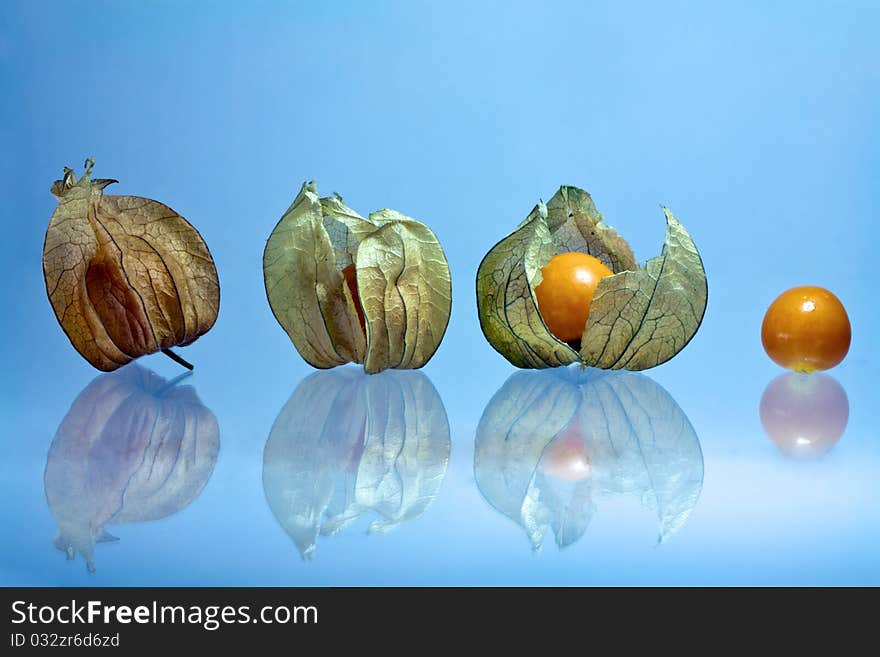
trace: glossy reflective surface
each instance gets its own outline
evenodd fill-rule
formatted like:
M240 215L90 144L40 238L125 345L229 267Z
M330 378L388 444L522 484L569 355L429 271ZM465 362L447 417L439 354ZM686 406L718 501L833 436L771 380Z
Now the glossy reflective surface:
M0 584L61 585L680 584L880 584L880 448L877 346L880 335L876 282L880 134L876 3L563 3L380 3L213 3L209 13L196 4L66 2L0 2L0 55L9 114L4 123L0 354L5 371L0 381ZM474 273L486 252L563 183L587 188L606 219L628 239L640 262L661 252L664 203L688 226L706 264L709 306L700 331L678 357L646 373L515 372L481 336L474 300ZM260 262L266 238L304 180L314 179L358 208L392 207L430 223L444 247L454 280L452 317L443 344L423 371L366 378L353 367L317 373L301 360L267 306ZM215 257L222 289L218 324L181 354L197 366L193 375L171 385L182 370L160 354L105 379L81 360L59 328L48 303L39 260L46 226L56 202L47 189L65 165L76 166L89 154L122 194L144 195L167 203L198 227ZM780 291L807 282L834 290L850 315L853 345L815 402L804 404L785 386L764 392L784 372L763 353L760 331L764 311ZM789 457L790 439L823 447L807 458ZM827 428L820 441L803 428Z
M719 406L712 386L689 388L700 403L680 403L653 377L636 373L570 369L513 373L479 405L480 374L445 386L458 400L451 413L427 372L389 372L370 377L353 367L304 374L287 400L273 401L194 376L166 381L141 365L93 378L44 438L20 445L7 461L5 522L16 529L4 538L4 581L11 584L329 584L850 583L877 582L877 491L873 476L878 449L859 405L850 410L841 384L827 376L781 375L771 381L760 403ZM469 390L473 402L454 394L456 388ZM200 400L215 397L216 415ZM35 415L31 421L45 427L52 420Z

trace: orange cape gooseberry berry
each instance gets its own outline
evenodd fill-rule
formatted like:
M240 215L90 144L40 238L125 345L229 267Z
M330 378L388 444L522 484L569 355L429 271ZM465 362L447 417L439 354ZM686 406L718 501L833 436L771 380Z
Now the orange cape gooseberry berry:
M847 314L842 304L834 294L824 288L815 286L801 286L787 290L774 300L766 312L761 331L763 347L770 358L779 365L797 372L805 373L832 368L841 362L847 354L851 339L851 328Z
M561 341L573 342L581 339L586 323L595 291L600 279L614 273L598 259L582 252L568 252L555 255L542 269L542 281L535 289L539 311L548 330Z

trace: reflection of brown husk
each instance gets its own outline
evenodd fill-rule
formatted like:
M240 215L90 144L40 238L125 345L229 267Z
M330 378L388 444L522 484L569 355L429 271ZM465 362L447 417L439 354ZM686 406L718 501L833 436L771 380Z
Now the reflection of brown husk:
M83 555L90 570L94 569L93 554L95 542L112 539L105 530L105 526L161 519L182 510L197 497L211 476L219 449L219 432L215 417L200 401L192 387L170 384L150 371L134 364L116 373L99 376L79 395L59 427L48 454L44 482L49 508L59 528L55 544L72 558L76 551Z
M264 451L263 484L268 504L277 519L306 559L314 556L318 536L335 534L371 510L380 516L370 524L370 532L386 532L423 514L436 496L446 472L450 448L449 426L441 399L426 376L418 372L389 371L372 377L350 367L312 374L299 385L275 421Z
M683 349L697 332L706 308L707 290L705 271L696 246L687 231L668 209L663 208L667 224L666 237L661 255L649 260L639 269L627 242L605 222L586 191L563 185L547 204L539 203L517 229L490 249L478 268L476 284L478 310L482 331L491 345L516 367L540 369L577 363L602 369L645 370L667 361ZM541 282L541 269L557 254L574 251L586 253L597 258L614 273L599 280L580 340L564 343L549 332L538 310L535 289Z
M702 486L703 464L699 441L684 413L664 389L644 375L564 368L556 371L514 373L493 397L482 416L476 433L475 476L480 491L490 504L525 528L534 548L539 549L549 528L560 546L570 545L583 535L602 496L627 493L638 494L645 504L656 511L660 525L659 540L664 541L684 524L697 501ZM550 445L573 426L578 429L590 462L589 476L576 481L562 481L541 465Z

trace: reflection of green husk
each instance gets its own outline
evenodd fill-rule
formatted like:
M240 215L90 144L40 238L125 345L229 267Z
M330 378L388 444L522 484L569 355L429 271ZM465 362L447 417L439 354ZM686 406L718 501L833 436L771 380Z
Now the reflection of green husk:
M706 308L707 286L702 260L690 235L668 209L664 208L667 223L666 238L661 255L649 260L639 269L628 245L616 231L605 224L588 193L578 188L562 186L547 205L538 204L516 230L492 247L480 264L476 282L478 310L483 333L492 346L516 367L541 369L575 363L605 369L645 370L667 361L684 348L698 330ZM592 299L590 313L579 344L570 345L555 338L541 320L534 291L541 281L541 270L555 254L572 251L585 252L598 258L615 273L601 280Z
M313 557L318 535L334 535L371 509L381 516L370 524L370 532L386 532L423 514L436 496L446 472L450 449L449 426L441 400L427 377L418 372L390 371L369 377L351 367L312 374L299 385L275 421L264 451L263 483L268 505L304 557Z
M685 414L665 390L646 376L630 373L615 373L567 368L544 372L518 372L512 375L488 404L477 429L474 474L482 494L494 507L524 527L535 550L540 547L547 529L551 528L560 547L578 541L588 525L598 499L607 494L637 493L645 505L655 510L660 524L659 541L664 541L684 525L702 489L703 461L698 439ZM576 422L592 462L591 476L580 482L559 482L537 468L547 447L571 422Z

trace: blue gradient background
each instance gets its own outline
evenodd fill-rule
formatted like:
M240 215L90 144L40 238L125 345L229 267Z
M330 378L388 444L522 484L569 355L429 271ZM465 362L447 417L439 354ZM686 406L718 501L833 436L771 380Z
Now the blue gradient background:
M2 455L0 462L0 583L8 585L649 584L880 584L880 458L875 371L880 330L874 257L879 249L877 180L880 176L880 7L874 2L459 3L65 2L5 2L0 5L2 238ZM475 310L473 276L484 253L562 183L588 188L606 219L628 238L640 261L660 252L665 227L659 204L668 205L691 231L706 263L710 292L708 312L699 334L677 358L648 373L676 399L700 437L706 465L702 496L687 525L667 543L655 547L656 520L633 499L604 504L581 542L532 554L524 533L482 499L473 479L474 432L483 408L513 370L481 337ZM431 225L445 247L453 274L453 315L443 345L425 370L443 399L452 429L452 458L440 494L424 516L386 536L365 536L363 523L319 543L315 561L303 562L267 507L261 484L262 451L275 416L309 370L272 317L262 288L261 255L265 239L305 179L316 179L323 194L338 190L361 213L390 206ZM76 395L97 375L71 348L47 303L40 263L43 234L56 202L47 189L65 165L80 167L86 154L96 158L95 176L119 178L111 193L142 195L168 203L197 226L215 255L223 292L216 328L183 352L198 368L190 381L221 424L221 452L213 477L195 503L167 520L110 528L122 540L96 548L97 573L89 577L81 560L68 563L51 545L56 530L44 496L42 474L51 437ZM835 291L849 311L854 333L850 355L832 374L849 393L850 417L846 435L826 458L808 463L785 460L762 431L757 406L764 387L780 370L763 354L758 333L763 311L781 289L815 283ZM180 370L160 355L140 362L166 377Z

